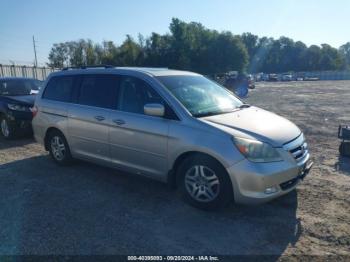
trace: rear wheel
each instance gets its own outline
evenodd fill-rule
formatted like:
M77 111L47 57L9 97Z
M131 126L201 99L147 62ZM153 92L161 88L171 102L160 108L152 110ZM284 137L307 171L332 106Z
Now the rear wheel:
M54 130L49 133L48 138L48 146L50 155L55 162L60 165L67 165L71 163L73 159L72 158L68 144L64 136L60 131Z
M0 125L1 135L6 139L10 139L15 137L16 135L15 129L8 120L5 116L1 116L0 119Z
M185 201L198 208L205 209L215 209L223 207L233 198L231 181L226 171L222 165L215 160L208 156L202 155L195 155L186 159L179 167L178 172L179 185L181 194Z

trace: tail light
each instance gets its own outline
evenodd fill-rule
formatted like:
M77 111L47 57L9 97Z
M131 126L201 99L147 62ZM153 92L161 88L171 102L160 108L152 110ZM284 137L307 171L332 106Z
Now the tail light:
M38 111L38 110L37 106L34 106L31 108L30 109L32 113L33 118L37 115Z

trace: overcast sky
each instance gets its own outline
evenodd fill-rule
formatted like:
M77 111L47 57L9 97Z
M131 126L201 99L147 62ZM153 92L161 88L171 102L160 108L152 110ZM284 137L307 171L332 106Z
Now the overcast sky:
M283 35L296 40L300 40L309 45L327 43L337 48L350 40L350 0L233 0L175 0L171 1L163 0L101 0L97 1L89 0L61 0L57 1L43 0L0 0L0 63L7 64L12 60L17 64L32 63L34 59L32 40L32 34L37 40L38 63L47 62L48 53L53 43L61 42L83 38L89 38L96 42L104 40L113 40L119 45L128 33L137 38L138 33L148 36L151 32L164 33L168 31L168 27L172 17L176 17L188 22L192 21L199 22L211 29L232 31L235 35L245 32L251 32L260 36L267 36L277 38Z

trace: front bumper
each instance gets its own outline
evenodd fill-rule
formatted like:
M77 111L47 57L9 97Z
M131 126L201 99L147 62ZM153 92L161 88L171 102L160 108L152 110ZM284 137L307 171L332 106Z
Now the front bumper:
M301 162L290 161L286 161L267 163L254 163L245 159L230 167L227 170L232 182L234 193L235 203L251 204L257 204L269 201L283 195L293 190L297 185L309 172L313 164L314 163L310 160L310 156L308 153Z
M13 127L18 131L25 133L31 133L32 131L32 124L31 126L32 118L32 114L31 112L13 111L12 110L7 112L7 117L9 121L9 124Z

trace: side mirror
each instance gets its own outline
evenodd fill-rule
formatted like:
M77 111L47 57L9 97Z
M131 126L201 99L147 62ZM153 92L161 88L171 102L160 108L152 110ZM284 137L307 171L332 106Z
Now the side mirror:
M163 105L162 104L154 103L149 103L144 106L144 113L147 115L154 116L163 117L165 113L165 109Z

